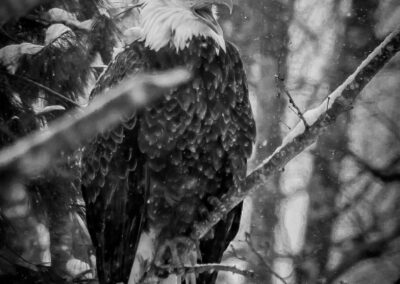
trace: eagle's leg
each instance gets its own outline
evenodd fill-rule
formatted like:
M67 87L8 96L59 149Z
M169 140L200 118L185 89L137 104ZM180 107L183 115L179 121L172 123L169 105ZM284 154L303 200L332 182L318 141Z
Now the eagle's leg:
M194 273L191 273L183 275L185 273L184 266L194 266L197 262L198 256L200 255L198 252L198 243L190 238L183 236L179 236L169 239L167 239L161 243L157 250L156 255L154 260L154 264L156 268L160 269L162 275L166 271L170 273L172 272L178 274L178 280L183 276L186 284L196 284L196 278ZM178 283L182 283L179 280Z

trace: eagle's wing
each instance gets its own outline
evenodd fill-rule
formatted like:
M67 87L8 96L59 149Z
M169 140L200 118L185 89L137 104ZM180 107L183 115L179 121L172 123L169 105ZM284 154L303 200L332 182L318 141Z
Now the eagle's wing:
M226 70L228 70L228 85L225 91L226 97L235 96L237 101L232 112L232 122L229 129L233 137L237 137L232 144L231 141L222 141L227 152L228 158L228 164L225 168L225 172L221 172L223 189L221 189L221 193L225 193L233 189L237 186L239 181L245 178L247 166L247 159L251 154L256 135L255 125L249 100L249 96L246 73L239 53L235 46L227 41L227 56L228 60L224 62ZM235 237L239 229L242 209L242 203L240 203L222 220L214 227L214 234L213 238L200 241L200 249L203 263L220 263L224 252ZM212 284L216 282L217 276L217 272L210 274L205 273L198 276L197 284Z
M120 282L127 283L134 260L138 242L143 229L143 225L147 195L145 159L139 150L137 143L137 115L133 114L120 125L107 133L101 134L84 148L82 163L83 167L83 186L82 190L86 205L86 211L88 227L96 250L96 258L97 266L102 268L98 276L102 283L116 283ZM128 48L119 54L99 80L91 95L91 98L108 88L116 84L126 76L139 72L143 72L146 65L146 61L141 54L139 45Z
M139 115L133 115L120 126L109 133L101 135L88 146L84 154L84 187L83 191L87 209L87 217L89 229L97 250L97 261L103 272L109 272L113 275L98 275L105 283L127 282L143 227L147 199L146 158L138 145ZM216 125L214 129L226 129L225 135L221 135L224 161L219 161L219 154L214 155L218 162L223 162L225 166L217 173L215 181L222 184L215 197L219 197L233 189L246 174L246 161L251 152L255 134L254 123L248 96L247 81L239 53L232 45L228 43L226 56L219 57L219 61L209 65L212 69L214 64L222 64L225 71L222 79L216 75L214 85L209 83L208 88L216 87L220 84L226 84L225 93L218 97L225 101L219 101L218 105L228 107L230 115L218 121L225 125ZM98 82L92 96L120 81L126 76L136 72L152 71L169 67L170 68L182 61L195 66L197 61L191 63L192 57L198 58L188 51L185 58L171 57L169 51L148 53L143 44L133 44L118 56ZM238 231L241 211L241 204L223 220L216 225L214 238L201 241L200 248L203 263L214 263L220 261L225 250ZM198 283L214 283L216 278L216 274L204 275L198 277ZM210 59L215 60L214 55L210 54Z
M242 209L242 203L241 203L233 209L227 216L225 219L220 221L214 228L214 237L211 239L203 241L200 241L200 249L202 257L202 263L220 263L223 255L230 243L235 237L239 229L240 222ZM215 283L218 275L217 271L212 273L203 273L198 276L196 284L211 284Z

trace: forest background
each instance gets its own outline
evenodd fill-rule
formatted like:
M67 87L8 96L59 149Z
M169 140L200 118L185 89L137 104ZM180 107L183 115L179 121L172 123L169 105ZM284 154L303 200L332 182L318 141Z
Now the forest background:
M365 88L351 111L346 113L320 138L264 184L265 190L259 190L247 198L240 232L226 253L223 264L255 272L254 280L232 273L220 273L219 283L398 283L400 276L400 222L399 218L400 146L400 99L398 95L400 88L400 57L396 55ZM226 37L238 46L248 73L252 104L257 123L258 137L250 168L254 168L273 152L300 119L297 108L302 112L317 106L352 73L378 44L400 24L400 2L393 0L248 0L236 5L232 16L221 10L220 18ZM131 1L124 0L104 2L75 0L66 5L58 0L24 11L29 5L16 6L20 1L5 1L0 8L1 21L0 40L1 87L0 98L0 127L1 147L6 147L33 130L46 128L48 123L78 105L84 105L97 78L118 50L136 38L137 15ZM56 165L44 182L39 179L28 186L8 186L3 177L0 205L1 210L0 275L7 276L21 274L23 268L43 272L44 267L51 267L55 274L76 282L95 277L92 246L85 226L78 181L71 182L71 172L78 171L79 165L71 158L59 157L60 165ZM11 17L14 11L21 13L15 18ZM71 161L66 168L65 159ZM288 92L294 102L288 100Z

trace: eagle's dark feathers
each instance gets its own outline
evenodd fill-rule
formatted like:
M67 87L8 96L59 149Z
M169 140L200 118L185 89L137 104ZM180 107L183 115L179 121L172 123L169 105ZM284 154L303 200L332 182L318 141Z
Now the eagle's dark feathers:
M247 159L251 153L255 135L255 126L250 106L245 72L237 49L227 42L226 51L219 50L213 40L204 38L193 38L187 48L178 52L168 45L156 52L146 47L142 41L136 41L119 54L99 81L91 97L116 84L129 75L141 72L156 72L183 65L194 73L192 81L168 93L160 100L128 118L122 124L111 131L100 136L87 146L83 157L84 173L84 197L86 202L88 225L94 243L97 248L97 261L104 271L112 271L113 275L98 275L108 283L127 282L141 233L151 226L160 229L165 236L189 235L192 223L204 219L213 207L213 199L218 198L230 190L235 190L239 181L245 178ZM211 238L200 242L203 263L219 262L224 251L238 230L241 211L240 205L217 225ZM214 283L216 274L199 276L198 283Z

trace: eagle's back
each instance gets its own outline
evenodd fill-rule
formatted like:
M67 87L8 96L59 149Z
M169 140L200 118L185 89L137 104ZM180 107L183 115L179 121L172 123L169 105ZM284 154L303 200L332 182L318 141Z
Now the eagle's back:
M140 72L158 72L182 65L193 72L192 81L171 91L158 101L142 110L113 131L101 136L89 146L84 157L87 170L85 176L85 199L88 204L88 216L94 215L91 233L103 247L111 245L121 249L130 248L131 254L135 254L137 244L144 224L161 230L165 236L188 234L193 223L207 217L207 211L212 210L215 199L221 196L229 190L234 190L237 182L245 177L247 159L251 153L255 134L255 126L249 102L246 78L240 57L234 45L227 44L227 50L218 52L212 40L200 38L192 40L189 46L178 53L172 48L167 46L156 52L145 47L142 42L135 42L119 55L100 79L93 93L92 97L130 75ZM203 262L219 262L224 250L236 233L239 225L240 213L239 207L216 227L214 237L201 243ZM105 263L122 262L110 259L118 257L118 249L111 254L103 251L97 257L106 257ZM122 260L127 269L132 266L134 256ZM129 274L124 271L121 279L112 280L125 281ZM209 280L199 279L201 283L210 283ZM103 163L108 165L104 170Z

